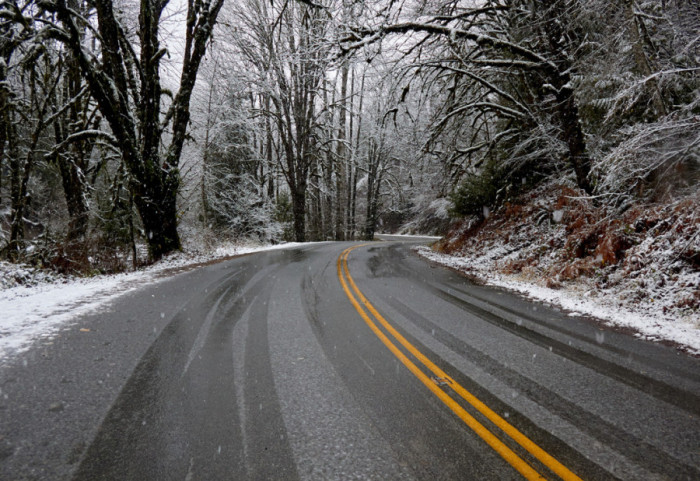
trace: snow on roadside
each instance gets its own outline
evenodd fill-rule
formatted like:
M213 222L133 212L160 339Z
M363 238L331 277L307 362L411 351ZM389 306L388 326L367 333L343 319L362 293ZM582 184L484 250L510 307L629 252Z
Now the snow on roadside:
M290 248L303 245L295 242L276 245L222 245L209 254L177 253L154 265L139 271L114 275L97 276L92 278L63 278L38 270L34 270L4 262L0 263L0 328L0 363L28 349L35 340L49 338L77 316L97 311L118 297L145 285L155 283L167 278L163 273L172 270L228 257L267 250ZM20 281L23 285L16 285Z
M433 262L473 275L491 285L505 288L521 293L532 299L559 306L574 315L585 314L601 319L609 325L634 329L637 337L655 341L669 341L685 346L692 354L700 354L700 319L684 317L667 318L661 319L657 313L636 312L628 308L616 305L614 298L603 293L596 295L594 290L586 290L585 286L554 289L523 280L522 276L498 273L493 266L494 252L486 256L456 256L438 253L424 246L414 248L420 255Z

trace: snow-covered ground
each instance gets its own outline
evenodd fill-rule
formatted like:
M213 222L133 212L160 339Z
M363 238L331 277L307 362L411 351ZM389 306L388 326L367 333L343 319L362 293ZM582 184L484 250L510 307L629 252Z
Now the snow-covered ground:
M499 286L516 291L533 299L558 306L570 312L572 316L582 314L589 315L600 319L609 325L634 329L637 337L657 341L671 341L686 347L690 353L700 354L700 320L696 317L662 314L653 310L637 311L627 306L621 306L616 297L609 292L599 291L583 284L574 284L570 286L556 289L549 288L538 284L517 274L505 274L498 272L494 265L494 259L502 257L503 252L492 250L486 255L471 256L467 255L457 256L443 254L435 252L429 248L421 246L416 248L418 253L429 260L473 275L489 285Z
M155 283L167 278L163 273L175 269L223 258L266 250L290 248L301 245L295 242L276 245L224 245L205 255L181 253L175 254L148 268L134 272L115 275L98 276L91 278L61 278L48 274L44 271L30 269L5 262L0 263L0 348L0 363L28 349L35 340L48 338L79 315L99 310L118 297L147 284Z

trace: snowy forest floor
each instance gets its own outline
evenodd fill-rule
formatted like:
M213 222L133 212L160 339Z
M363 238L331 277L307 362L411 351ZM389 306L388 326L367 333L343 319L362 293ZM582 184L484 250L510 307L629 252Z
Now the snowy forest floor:
M72 322L80 315L104 308L113 299L135 289L210 262L220 261L236 256L266 250L294 247L299 243L288 243L276 245L266 245L231 243L224 243L204 253L190 247L181 252L167 257L158 263L136 271L112 275L99 275L92 277L80 277L57 274L51 270L34 268L30 266L0 261L0 363L26 350L36 341L49 342L56 332Z
M609 208L597 205L569 185L548 184L491 213L487 219L472 219L458 222L445 237L431 248L418 248L419 253L430 260L453 268L481 282L517 291L533 299L559 306L574 315L589 315L614 328L630 330L638 337L661 342L670 342L695 355L700 355L700 192L663 204L636 205L619 214Z

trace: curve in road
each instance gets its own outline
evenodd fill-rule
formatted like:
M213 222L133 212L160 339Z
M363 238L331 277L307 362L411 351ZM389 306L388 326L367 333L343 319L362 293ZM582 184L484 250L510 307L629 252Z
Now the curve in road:
M289 479L446 479L645 479L700 479L699 360L671 348L639 340L498 289L478 286L449 270L431 265L411 252L411 241L366 243L327 243L242 257L185 274L126 298L109 312L84 317L78 325L90 328L89 335L72 330L0 373L3 394L0 454L1 479L148 480ZM66 400L60 413L47 409L44 399L58 392ZM73 378L66 374L78 369L83 376ZM97 351L102 361L89 363Z

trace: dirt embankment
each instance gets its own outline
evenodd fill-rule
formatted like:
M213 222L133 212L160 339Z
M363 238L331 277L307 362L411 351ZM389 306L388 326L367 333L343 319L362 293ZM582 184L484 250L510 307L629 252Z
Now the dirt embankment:
M515 202L507 203L484 219L468 219L457 223L450 232L435 248L440 253L469 257L475 271L487 269L554 289L575 288L589 296L601 297L610 303L640 312L692 319L700 319L700 192L665 204L639 204L621 213L613 208L598 204L571 186L550 184L522 196Z

